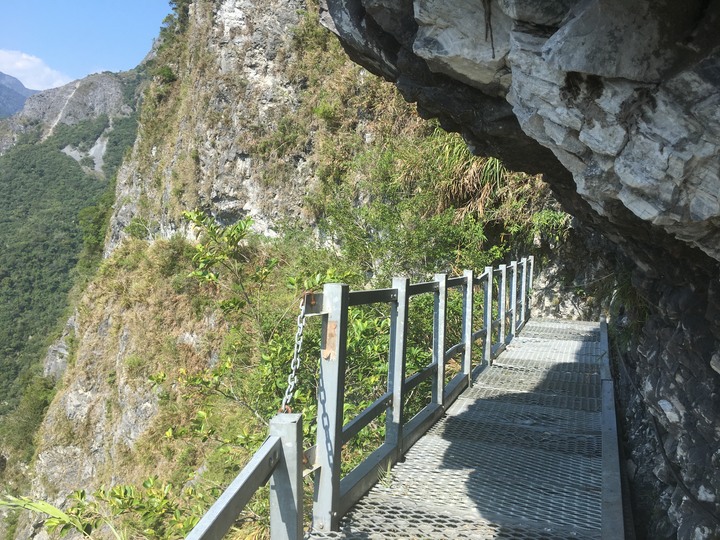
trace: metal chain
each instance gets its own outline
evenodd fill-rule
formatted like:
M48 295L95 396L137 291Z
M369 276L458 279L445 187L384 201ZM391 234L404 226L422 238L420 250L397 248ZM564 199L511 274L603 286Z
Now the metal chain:
M291 371L288 377L288 385L281 405L280 412L291 412L289 405L292 400L297 381L297 374L300 364L300 355L303 339L303 332L305 324L305 308L306 306L305 297L301 298L300 312L297 318L297 326L293 356L291 363Z

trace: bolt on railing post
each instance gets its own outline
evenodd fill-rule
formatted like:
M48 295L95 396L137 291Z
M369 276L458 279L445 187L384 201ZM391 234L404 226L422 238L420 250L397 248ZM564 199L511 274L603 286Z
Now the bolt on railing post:
M514 337L517 330L517 322L518 318L517 309L517 273L518 275L517 261L512 261L510 264L511 273L510 310L511 308L510 327L510 331L505 343L509 343Z
M392 288L397 290L397 301L392 305L391 312L390 342L388 383L388 391L392 393L392 403L386 415L386 441L395 451L396 459L400 458L403 452L402 443L402 438L404 399L405 363L406 350L409 300L408 289L410 279L395 277L392 282Z
M472 337L473 331L473 306L474 284L474 274L473 270L464 270L463 275L466 280L463 303L463 341L465 345L463 360L463 374L467 379L468 387L471 387L472 361L472 347L473 341Z
M493 273L493 269L490 265L485 267L484 302L483 306L484 310L484 324L486 331L483 355L483 361L489 366L492 362L492 337L493 331L492 327L493 323L492 308L492 295Z
M505 342L506 310L506 299L507 277L506 265L504 264L499 265L500 277L499 294L498 298L499 318L499 336L498 343L501 344Z
M313 528L324 531L336 530L339 519L337 512L340 492L340 485L343 418L349 296L349 286L342 284L325 284L323 294L323 307L326 314L323 316L320 373L318 392L318 414L316 464L320 466L315 476L315 483L313 513Z
M281 450L282 456L270 479L270 540L299 540L303 538L303 494L302 471L302 414L278 414L270 422L270 434L280 437L282 444Z
M433 362L437 365L432 392L432 402L439 405L444 405L445 375L445 358L447 303L447 274L435 274L434 279L438 284L438 290L434 296L433 344Z
M519 325L523 325L527 318L527 312L526 314L527 306L526 296L527 294L527 273L528 261L527 257L521 259L522 268L520 300L521 307L520 312Z

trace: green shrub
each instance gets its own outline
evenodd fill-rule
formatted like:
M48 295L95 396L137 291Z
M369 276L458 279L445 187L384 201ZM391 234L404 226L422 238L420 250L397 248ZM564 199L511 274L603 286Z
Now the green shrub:
M160 67L156 70L155 76L159 79L162 84L169 84L174 82L178 79L176 75L170 66L165 65Z

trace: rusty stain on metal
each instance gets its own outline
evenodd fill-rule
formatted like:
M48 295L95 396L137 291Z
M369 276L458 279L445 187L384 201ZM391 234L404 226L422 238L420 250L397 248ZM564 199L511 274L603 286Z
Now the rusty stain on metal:
M328 361L332 361L336 360L335 356L335 352L337 345L337 333L338 325L337 321L328 321L326 331L325 347L322 351L322 358Z

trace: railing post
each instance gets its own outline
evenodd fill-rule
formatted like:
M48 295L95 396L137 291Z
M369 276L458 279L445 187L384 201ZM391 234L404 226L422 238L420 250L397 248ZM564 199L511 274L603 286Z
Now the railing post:
M299 540L303 538L303 494L302 471L302 414L278 414L270 421L270 434L280 437L282 443L281 452L282 456L270 479L270 540Z
M527 290L527 273L528 261L527 257L521 259L522 268L521 285L521 289L520 306L521 304L520 314L519 325L524 325L527 318L527 312L526 314L527 304L526 300Z
M514 337L517 329L517 319L518 321L517 308L517 261L513 261L510 263L511 275L510 307L511 311L510 323L511 329L505 343L509 343Z
M471 387L472 361L472 349L473 341L472 337L473 331L473 306L474 284L474 275L473 270L464 270L463 275L466 280L463 303L463 341L465 345L463 360L463 373L467 379L468 387Z
M318 395L317 455L316 460L319 469L315 476L315 484L313 514L313 527L324 532L337 529L339 518L337 511L340 485L343 417L349 295L349 286L342 284L325 284L323 295L323 310L327 313L323 317L319 388Z
M388 391L392 392L392 403L386 416L386 443L390 444L395 450L397 460L403 455L402 438L404 399L404 393L403 389L405 378L406 366L405 357L406 353L408 314L409 297L408 295L409 279L396 277L392 282L392 288L397 290L397 301L392 305L391 314L388 385Z
M444 405L445 376L446 323L447 309L447 274L435 274L434 279L438 284L438 290L435 294L434 299L433 344L433 362L437 367L432 392L432 402L439 405Z
M533 285L534 263L534 256L530 255L528 258L529 267L528 274L528 283L527 287L528 303L527 308L526 319L529 319L532 301L531 303L531 293Z
M500 278L498 302L499 312L499 335L498 344L501 344L505 342L506 310L506 299L507 277L506 265L504 264L499 265Z
M492 361L492 337L493 333L492 298L493 270L492 266L486 266L484 272L486 276L486 280L484 286L484 324L486 331L484 346L483 357L484 362L490 365Z

